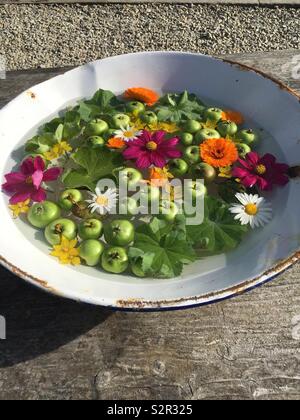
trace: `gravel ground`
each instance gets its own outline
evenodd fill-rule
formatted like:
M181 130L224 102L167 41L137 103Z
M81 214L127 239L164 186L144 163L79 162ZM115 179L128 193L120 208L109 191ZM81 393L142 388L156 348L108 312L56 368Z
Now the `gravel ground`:
M79 64L99 58L122 53L145 50L186 50L214 54L218 54L296 48L300 48L300 8L276 7L253 7L193 5L110 5L6 5L0 7L0 54L5 55L8 68L12 69L61 66Z

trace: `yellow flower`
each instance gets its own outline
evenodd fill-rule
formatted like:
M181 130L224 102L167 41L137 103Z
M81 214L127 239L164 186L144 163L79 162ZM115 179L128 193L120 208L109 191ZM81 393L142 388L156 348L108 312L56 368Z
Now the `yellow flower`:
M81 261L79 255L79 249L75 247L77 246L77 239L71 240L66 239L68 238L62 237L62 240L60 245L56 245L53 247L53 251L49 254L58 258L60 263L65 264L80 265Z
M131 116L131 121L134 125L135 130L140 130L147 129L145 130L155 131L162 130L168 133L173 133L179 130L177 125L174 123L163 122L159 122L152 124L148 124L144 122L133 113L129 116Z
M62 142L55 144L50 151L44 153L45 158L50 161L58 158L68 152L72 151L72 147L70 146L68 142L64 141L60 141Z
M203 127L209 129L215 129L217 126L217 122L215 121L213 121L209 119L206 119L208 120L204 123L202 123Z
M180 186L174 186L169 183L165 185L165 194L163 191L163 196L166 196L163 198L167 199L172 202L182 202L183 198L183 194L182 187Z
M174 177L169 171L168 167L161 168L155 167L151 168L150 167L150 172L149 176L150 180L149 183L155 186L163 186L168 182L168 178L169 179L175 178Z
M30 206L29 208L30 199L25 200L27 201L16 203L18 204L13 205L9 205L10 210L11 209L14 218L18 218L20 214L25 214L29 212Z
M228 178L232 178L232 166L228 166L220 168L219 169L219 175L218 175L219 177Z

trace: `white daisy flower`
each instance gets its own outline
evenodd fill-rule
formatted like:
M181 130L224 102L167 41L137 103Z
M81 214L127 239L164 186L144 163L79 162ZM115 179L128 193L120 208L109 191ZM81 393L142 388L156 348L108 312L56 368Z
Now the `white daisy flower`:
M250 224L251 228L263 226L270 222L272 218L272 208L269 202L265 198L250 194L244 193L237 193L235 196L241 204L232 204L232 207L228 210L233 214L235 214L235 220L239 220L242 225L246 225Z
M127 142L130 141L137 139L142 134L142 130L136 130L135 127L132 127L128 125L127 127L121 127L121 129L115 131L114 134L116 138L119 138Z
M97 188L96 186L95 193L96 194L89 192L91 199L85 201L89 204L88 208L90 209L92 213L96 212L100 214L101 215L103 215L110 212L110 211L116 207L117 200L118 196L117 191L118 190L109 188L103 193L98 186Z

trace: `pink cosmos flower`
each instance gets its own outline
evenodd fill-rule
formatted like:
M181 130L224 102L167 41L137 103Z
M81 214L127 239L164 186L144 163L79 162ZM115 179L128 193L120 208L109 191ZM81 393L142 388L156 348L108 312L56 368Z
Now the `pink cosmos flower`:
M260 190L272 190L273 185L277 185L284 186L289 182L288 173L289 166L285 164L277 163L275 157L271 154L265 154L262 158L255 152L251 152L247 155L245 160L239 159L240 167L235 167L232 172L233 177L239 178L245 187L252 187L257 185Z
M179 142L179 139L175 137L170 139L165 139L166 131L157 131L152 133L144 129L141 135L138 139L133 140L128 144L128 148L123 153L123 155L126 160L136 160L136 166L140 169L149 168L152 164L156 167L163 168L166 164L168 159L179 158L183 154L175 148Z
M2 186L3 190L9 193L15 193L10 199L10 204L16 204L30 199L35 202L43 202L46 198L46 192L41 186L43 182L53 181L57 180L62 170L56 166L45 171L45 165L43 159L39 156L34 159L30 158L26 159L21 165L20 172L12 172L6 175L5 174L6 182Z

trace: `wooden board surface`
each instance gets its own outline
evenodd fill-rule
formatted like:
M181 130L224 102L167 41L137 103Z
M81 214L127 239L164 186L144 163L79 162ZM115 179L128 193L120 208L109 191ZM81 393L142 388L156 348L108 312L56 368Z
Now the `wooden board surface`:
M274 281L250 293L212 306L177 312L147 313L132 313L114 312L55 298L30 287L0 267L0 315L5 315L7 322L7 341L0 341L0 399L221 399L300 399L300 265L298 264ZM260 68L300 91L300 80L293 79L291 62L294 56L300 55L299 50L230 56L230 58ZM0 80L0 107L24 89L62 72L61 70L39 70L8 73L7 81Z

